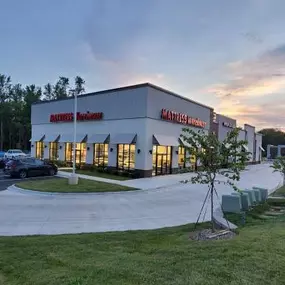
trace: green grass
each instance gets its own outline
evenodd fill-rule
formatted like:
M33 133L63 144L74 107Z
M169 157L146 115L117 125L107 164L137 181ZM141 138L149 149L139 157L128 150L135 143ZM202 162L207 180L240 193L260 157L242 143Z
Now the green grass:
M285 198L285 186L283 186L279 188L273 193L272 194L271 196L281 196L279 197L284 196Z
M241 229L239 234L234 240L200 242L188 240L189 232L193 229L192 225L149 231L143 231L53 236L15 237L0 237L0 284L11 285L45 284L62 285L87 285L91 284L102 285L150 285L154 284L161 285L237 285L244 284L253 285L284 284L285 276L284 266L285 256L284 238L285 234L284 222L275 219L260 226L254 225Z
M242 217L243 214L229 213L225 214L227 219L239 227L247 227L253 225L260 225L264 224L265 220L264 219L260 217L263 213L269 210L270 210L270 204L266 202L266 203L258 205L253 208L249 211L245 213L245 224Z
M33 180L20 182L15 185L24 189L35 190L45 192L53 192L72 193L76 193L99 192L111 192L124 191L137 190L137 189L125 186L101 182L94 181L85 179L79 179L78 185L68 185L68 179L64 178L51 178L53 179L39 180Z
M132 179L130 177L126 177L118 175L110 174L112 173L99 172L95 170L94 171L88 170L76 170L76 173L79 174L87 175L92 176L104 178L108 179L119 180L123 181L124 180L128 180ZM62 171L68 172L72 172L72 170L70 169L63 169Z

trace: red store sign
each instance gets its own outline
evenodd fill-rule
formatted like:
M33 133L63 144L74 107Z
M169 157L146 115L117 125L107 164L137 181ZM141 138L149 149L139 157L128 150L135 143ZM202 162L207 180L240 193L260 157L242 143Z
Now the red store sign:
M203 121L198 118L193 118L187 115L188 114L179 113L177 112L164 109L162 109L161 114L161 118L164 120L170 121L186 125L189 125L202 128L205 128L206 124L207 123Z
M87 121L98 120L102 120L103 118L103 114L102 112L92 113L86 112L88 113L83 113L77 112L77 121ZM73 113L60 113L58 114L51 114L50 117L50 122L54 123L59 122L72 122L73 120Z

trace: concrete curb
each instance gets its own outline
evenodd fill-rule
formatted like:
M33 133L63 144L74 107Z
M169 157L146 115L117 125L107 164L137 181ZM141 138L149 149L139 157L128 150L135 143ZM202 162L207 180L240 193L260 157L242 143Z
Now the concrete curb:
M213 218L215 223L220 227L224 229L236 230L238 227L234 224L230 222L226 219L225 220L224 215L220 207L218 208L216 208L215 212L214 210L214 214ZM276 190L281 187L282 183L280 182L277 186L273 188L268 190L268 194L270 194L274 192ZM273 198L275 197L270 196L272 197L268 197L268 199ZM283 199L285 198L284 196ZM277 198L276 196L275 198Z
M125 191L109 192L93 192L79 193L81 192L75 193L76 192L72 193L50 192L41 192L41 191L25 189L18 187L14 184L10 186L4 191L7 191L29 195L34 195L55 196L96 196L101 195L99 196L106 195L119 195L134 194L144 192L155 192L159 191L162 187L151 189L142 189Z
M237 226L226 219L225 220L224 215L221 209L222 208L217 208L214 212L213 218L216 225L224 229L236 230L238 228Z

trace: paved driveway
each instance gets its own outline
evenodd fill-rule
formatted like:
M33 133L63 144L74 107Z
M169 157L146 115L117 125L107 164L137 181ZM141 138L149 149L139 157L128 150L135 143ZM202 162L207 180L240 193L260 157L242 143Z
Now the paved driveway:
M6 176L5 177L3 172L0 168L0 191L6 190L8 187L14 184L21 179L17 178L11 178ZM42 176L38 177L27 178L24 180L36 180L45 179L49 179L50 177L45 176Z
M31 194L8 191L0 191L0 235L56 234L71 233L113 231L143 229L151 229L195 222L208 187L202 185L180 184L179 181L188 176L184 174L146 179L135 180L127 182L134 186L144 185L145 188L161 187L156 189L112 194L112 193L93 194L61 195ZM268 165L249 166L247 171L243 172L239 186L243 188L255 186L260 186L272 188L277 186L281 180L280 174L272 172ZM231 188L219 184L218 190L219 194L232 193ZM209 212L204 218L209 220ZM216 205L220 204L216 201Z

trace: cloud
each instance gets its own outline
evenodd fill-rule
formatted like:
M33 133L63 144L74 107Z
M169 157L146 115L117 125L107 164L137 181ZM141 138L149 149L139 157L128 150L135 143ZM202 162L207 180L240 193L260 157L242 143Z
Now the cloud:
M285 130L285 112L284 114L285 106L285 99L277 101L273 100L262 103L258 103L254 105L247 104L244 102L232 99L228 99L230 100L225 100L220 103L216 110L218 112L237 119L239 126L245 123L249 123L258 127L259 129L271 127L283 129Z
M216 84L208 89L208 93L214 93L217 97L222 98L231 96L232 97L259 97L278 92L285 87L285 44L284 44L276 48L268 51L262 54L253 60L231 62L227 65L226 70L229 78L225 84Z

